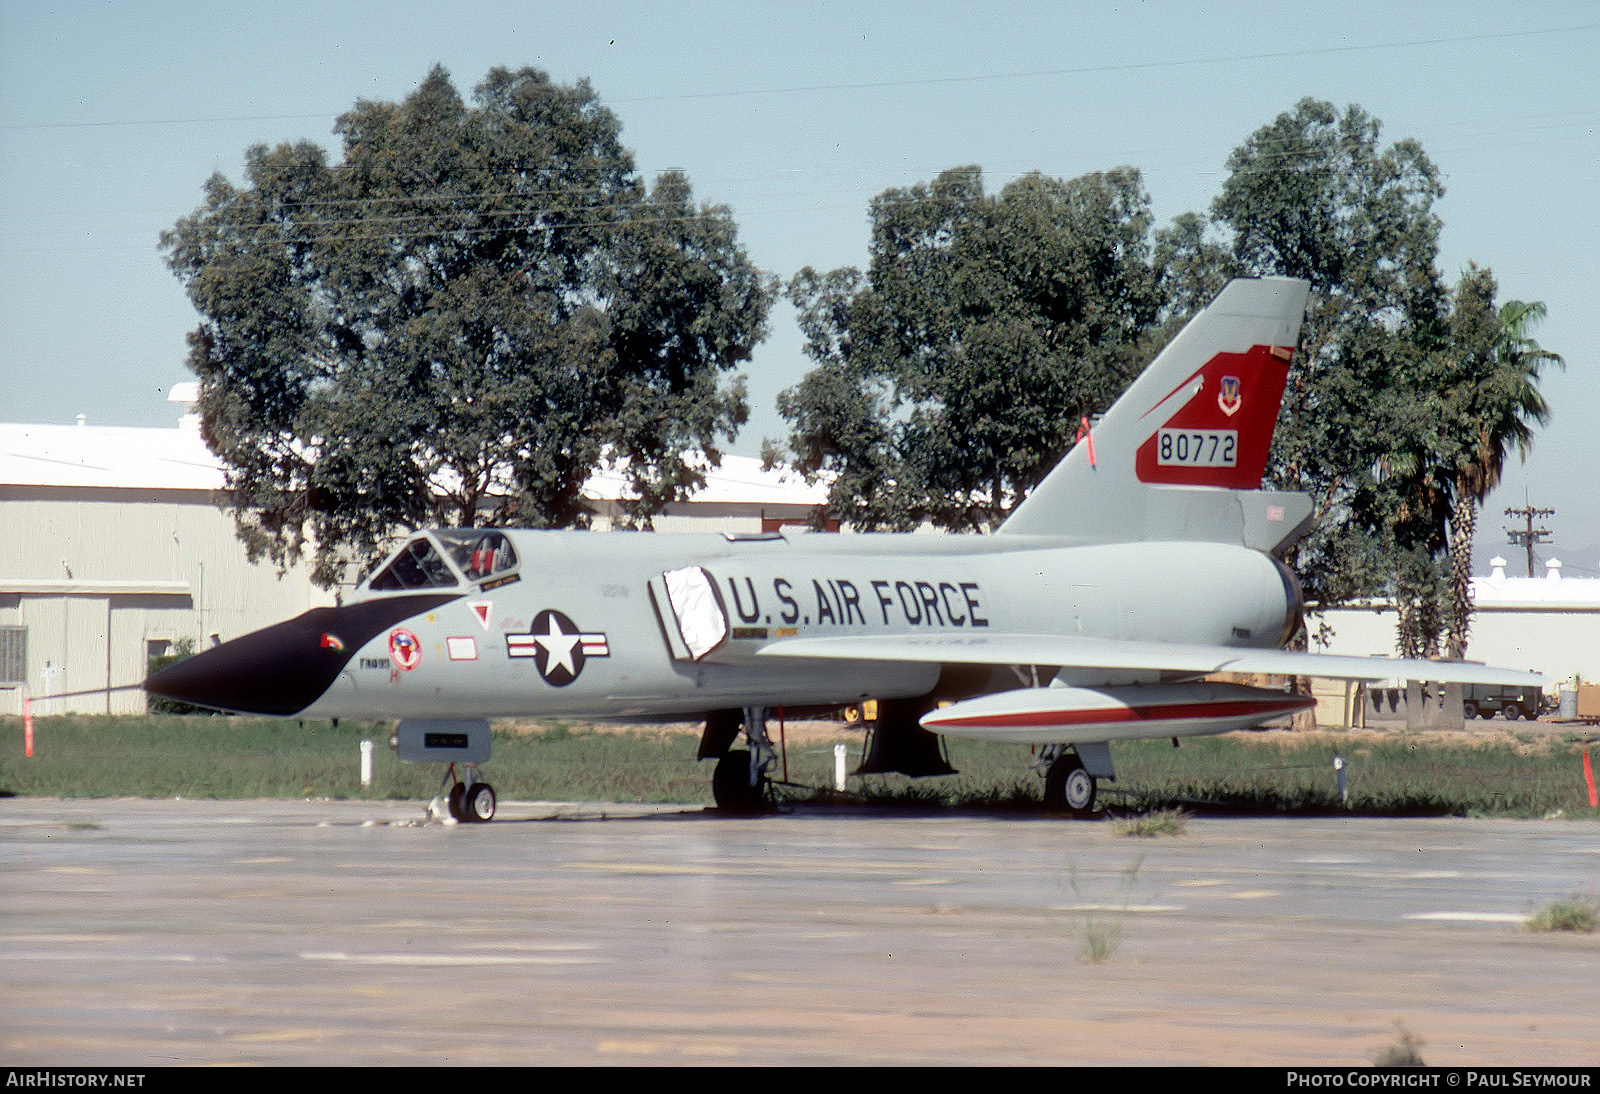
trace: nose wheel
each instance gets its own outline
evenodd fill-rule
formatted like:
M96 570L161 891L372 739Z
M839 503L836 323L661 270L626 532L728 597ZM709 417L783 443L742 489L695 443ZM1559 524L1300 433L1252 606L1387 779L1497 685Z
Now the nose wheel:
M458 778L454 764L450 764L445 777L451 784L446 798L449 815L458 822L469 823L488 822L495 817L497 798L491 785L478 779L477 767L473 764L466 765L465 779ZM429 812L435 812L431 804Z
M468 822L489 822L495 817L496 799L494 790L490 784L480 782L475 784L465 792L459 819Z

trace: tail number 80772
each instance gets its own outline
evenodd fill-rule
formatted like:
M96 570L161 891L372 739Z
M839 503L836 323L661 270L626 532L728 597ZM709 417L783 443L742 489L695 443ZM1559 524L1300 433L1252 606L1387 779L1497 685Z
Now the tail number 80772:
M1158 432L1157 449L1157 464L1163 466L1208 467L1235 467L1237 459L1238 433L1232 430L1188 430L1162 429Z

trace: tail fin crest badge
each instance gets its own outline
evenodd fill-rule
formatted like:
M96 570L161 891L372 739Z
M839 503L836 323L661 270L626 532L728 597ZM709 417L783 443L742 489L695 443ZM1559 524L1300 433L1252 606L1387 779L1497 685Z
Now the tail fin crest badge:
M1228 375L1221 378L1218 404L1222 411L1231 417L1239 410L1242 404L1240 379L1236 376Z

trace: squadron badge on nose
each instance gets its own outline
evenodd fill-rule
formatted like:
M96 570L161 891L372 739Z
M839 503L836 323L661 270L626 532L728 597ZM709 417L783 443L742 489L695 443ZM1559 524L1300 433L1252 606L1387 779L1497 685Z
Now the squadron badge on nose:
M507 656L513 659L532 658L542 678L551 686L562 687L573 682L579 676L588 658L609 657L608 637L603 633L584 633L562 612L547 609L539 612L528 633L506 633Z
M391 660L399 669L409 672L415 669L420 663L422 656L422 647L416 636L410 630L398 628L390 634L389 647Z

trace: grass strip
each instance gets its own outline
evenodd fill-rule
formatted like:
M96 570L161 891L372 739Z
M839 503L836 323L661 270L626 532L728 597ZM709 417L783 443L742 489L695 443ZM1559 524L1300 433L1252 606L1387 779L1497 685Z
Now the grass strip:
M1120 812L1161 810L1380 815L1598 816L1588 804L1581 764L1584 737L1552 727L1493 742L1440 740L1409 734L1242 734L1186 739L1178 750L1165 740L1121 742L1113 748L1119 779L1102 784L1101 803ZM431 798L439 786L443 769L400 763L387 746L392 724L203 716L68 716L35 717L35 756L24 758L21 719L0 717L0 794L229 798ZM682 727L617 729L554 720L533 731L496 725L493 760L483 770L502 798L710 803L710 763L696 763L698 736ZM1022 746L951 739L947 751L959 775L919 781L889 774L850 779L851 799L885 806L1037 810L1042 787ZM787 801L825 800L833 769L833 742L826 741L788 748L789 781L818 789L781 790ZM359 785L359 745L363 738L375 741L373 785ZM840 729L853 768L860 758L862 735ZM1349 797L1340 800L1332 761L1343 757Z

